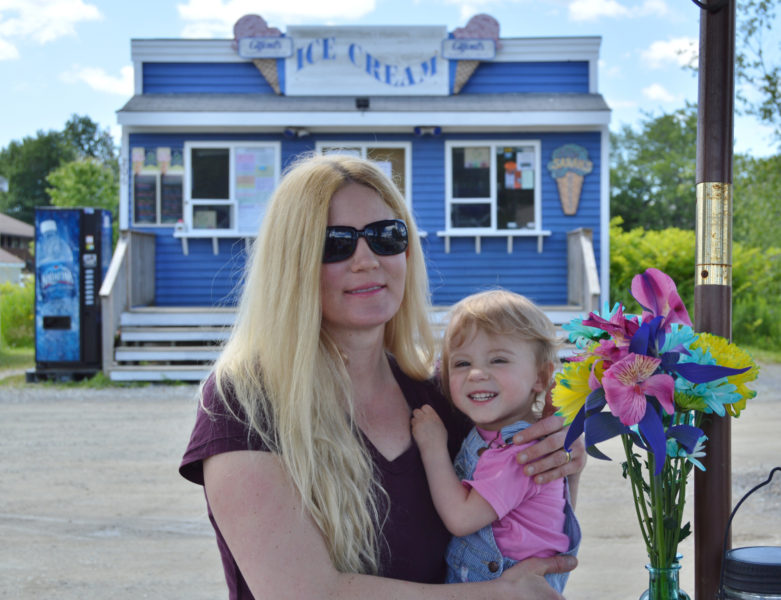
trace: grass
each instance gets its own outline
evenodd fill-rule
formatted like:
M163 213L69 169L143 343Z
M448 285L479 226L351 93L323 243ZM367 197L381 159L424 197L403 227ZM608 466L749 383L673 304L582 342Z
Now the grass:
M757 347L743 346L741 347L748 352L757 362L764 363L777 364L781 363L781 351L777 350L756 348Z
M32 368L35 363L35 353L33 347L24 347L16 348L0 346L0 371L7 369L25 369Z

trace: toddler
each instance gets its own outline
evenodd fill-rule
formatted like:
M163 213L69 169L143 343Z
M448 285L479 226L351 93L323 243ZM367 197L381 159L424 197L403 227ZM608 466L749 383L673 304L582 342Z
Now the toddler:
M511 437L540 417L554 369L557 343L554 327L544 312L525 297L504 290L494 290L469 296L455 305L445 334L441 369L443 390L453 404L474 423L452 465L448 452L446 431L436 412L428 405L413 411L412 432L421 454L434 504L445 525L454 536L447 550L448 582L483 581L499 577L505 569L526 558L554 556L559 553L575 554L580 541L580 529L571 505L566 480L562 478L540 486L524 473L515 456L528 445L514 445ZM568 574L546 574L549 584L561 594Z

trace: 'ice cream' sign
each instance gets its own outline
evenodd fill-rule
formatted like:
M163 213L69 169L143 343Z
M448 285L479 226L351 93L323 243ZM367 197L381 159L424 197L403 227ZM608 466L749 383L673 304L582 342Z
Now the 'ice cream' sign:
M445 27L422 26L418 27L288 27L288 36L293 39L294 51L285 64L285 94L290 95L381 95L410 94L413 89L415 95L448 95L448 63L441 56L441 43L446 34Z

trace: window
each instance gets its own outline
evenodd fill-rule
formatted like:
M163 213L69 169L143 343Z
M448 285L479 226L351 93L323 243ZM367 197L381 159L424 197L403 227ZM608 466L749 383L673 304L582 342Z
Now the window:
M537 231L541 226L539 166L540 154L540 145L538 141L489 141L485 142L446 142L446 192L447 230L453 232L471 233Z
M411 166L411 145L405 142L397 143L392 142L378 143L350 142L318 142L317 151L323 154L337 153L353 155L373 161L391 178L409 205L411 198L411 179L410 174Z
M133 147L131 151L132 161L132 193L133 221L135 225L147 226L154 225L173 225L183 218L183 203L182 198L184 165L182 150L168 147Z
M191 232L222 234L255 235L265 212L267 204L278 181L280 172L280 145L276 143L252 142L187 142L185 146L185 169L186 177L184 194L186 201L185 228Z

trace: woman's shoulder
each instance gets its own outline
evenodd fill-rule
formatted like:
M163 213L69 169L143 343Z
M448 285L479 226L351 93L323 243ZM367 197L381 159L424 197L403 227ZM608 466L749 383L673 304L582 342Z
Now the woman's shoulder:
M194 483L203 484L202 463L205 459L220 453L243 450L268 450L259 437L251 428L246 414L236 396L232 385L228 382L218 383L215 374L211 373L202 385L193 429L179 469L181 475Z

